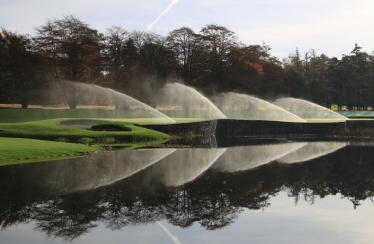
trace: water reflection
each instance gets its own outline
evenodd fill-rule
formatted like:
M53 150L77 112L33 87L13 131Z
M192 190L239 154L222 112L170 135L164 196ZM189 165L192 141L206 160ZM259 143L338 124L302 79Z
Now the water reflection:
M169 186L179 186L184 184L193 180L209 168L217 159L221 154L225 152L226 148L220 149L215 148L207 149L200 149L196 148L194 149L180 149L176 151L176 152L165 158L153 166L151 170L148 170L146 175L147 176L143 177L149 181L155 180L156 181L161 181L164 185Z
M372 200L374 195L374 174L373 151L371 147L337 142L292 142L267 145L256 145L228 148L196 149L151 149L116 153L112 152L79 159L0 167L0 200L0 221L3 231L12 226L32 221L36 223L36 230L52 238L59 237L67 241L75 240L92 230L100 222L112 230L126 227L166 221L173 225L186 228L195 223L208 230L219 229L236 221L242 212L247 209L265 211L280 191L287 191L297 204L301 200L313 203L317 197L321 198L331 195L341 194L342 198L352 202L353 207L358 207L362 201L368 199ZM285 164L283 163L303 162L298 164Z
M175 151L177 149L160 149L146 150L143 149L139 150L111 153L106 153L102 152L91 160L90 164L83 164L81 168L72 172L69 170L61 169L59 173L59 179L66 179L64 180L60 180L59 185L62 189L68 192L79 191L96 188L101 186L108 185L137 173L137 172L146 168L164 158ZM74 182L70 189L66 189L66 181Z
M305 142L300 142L298 143L286 143L280 144L260 145L236 147L228 148L226 152L221 156L213 166L216 169L225 172L233 172L246 170L251 169L256 167L273 161L303 147L308 144Z
M282 157L277 159L278 162L287 163L294 163L307 161L316 158L329 154L346 146L347 146L347 142L308 142L302 147Z

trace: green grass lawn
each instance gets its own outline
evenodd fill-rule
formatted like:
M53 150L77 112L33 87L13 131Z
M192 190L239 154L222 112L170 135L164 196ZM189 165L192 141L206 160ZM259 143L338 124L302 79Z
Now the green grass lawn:
M60 123L65 119L54 119L52 120L34 121L30 122L12 123L0 123L0 137L26 138L43 140L77 142L81 140L92 141L104 143L110 142L129 143L164 140L169 138L169 136L163 133L138 126L130 123L122 122L111 122L108 126L113 123L113 126L118 128L118 131L105 131L105 127L100 130L88 130L64 126L60 126Z
M139 126L128 122L112 121L105 121L104 125L102 121L91 130L75 128L66 126L60 126L61 122L72 121L68 119L53 119L48 120L14 123L0 123L0 165L19 163L42 161L61 158L75 157L99 150L101 146L118 146L129 149L141 147L145 145L158 144L167 141L170 137L166 134Z
M75 157L89 154L98 150L100 145L89 146L84 144L71 143L55 142L31 139L8 138L0 137L0 166L12 164L31 162L51 160L61 158Z

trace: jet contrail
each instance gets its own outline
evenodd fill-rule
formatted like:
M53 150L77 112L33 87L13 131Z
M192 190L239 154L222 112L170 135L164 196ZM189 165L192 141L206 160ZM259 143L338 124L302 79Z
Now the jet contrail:
M159 222L156 223L167 233L167 234L172 240L175 244L181 244L181 243L178 238L174 236L169 232L165 226L164 226Z
M175 4L178 3L179 0L172 0L172 1L160 15L147 27L146 31L149 31L153 26L164 14L168 12L171 7Z
M130 20L130 22L126 24L124 28L125 28L135 20L139 15L143 13L145 9L144 9L138 13L134 18Z

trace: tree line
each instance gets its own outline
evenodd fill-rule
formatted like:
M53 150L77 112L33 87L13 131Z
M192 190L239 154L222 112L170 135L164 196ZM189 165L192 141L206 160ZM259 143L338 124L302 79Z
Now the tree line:
M73 15L68 15L60 19L51 19L35 29L36 35L21 34L2 28L0 35L0 103L19 103L25 109L30 104L41 104L52 103L46 97L46 91L59 90L65 103L74 110L84 94L68 81L74 81L108 87L132 96L144 102L150 102L149 94L157 95L160 89L166 82L177 81L200 90L207 95L212 95L217 92L235 91L252 95L265 99L270 99L282 96L288 96L305 99L327 107L337 103L339 109L345 107L349 109L366 110L374 106L374 52L370 54L363 52L361 47L356 44L351 52L339 59L335 57L330 58L324 54L318 55L314 49L302 55L298 51L281 61L270 54L271 47L264 43L257 45L248 45L241 42L233 31L216 24L208 24L197 33L187 26L170 31L166 37L153 32L129 31L119 26L113 26L101 33Z

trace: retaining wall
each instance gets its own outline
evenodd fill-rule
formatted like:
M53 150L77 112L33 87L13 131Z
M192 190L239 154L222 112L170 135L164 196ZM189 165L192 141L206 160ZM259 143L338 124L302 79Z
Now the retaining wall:
M214 135L219 136L250 136L273 135L327 135L341 132L347 129L374 129L374 120L347 120L346 122L320 123L298 123L290 122L268 121L235 120L228 119L222 119L218 120L199 122L159 125L144 125L144 127L166 133L170 135L183 136L210 136Z
M295 123L289 122L267 121L234 120L225 119L227 120L217 120L216 135L246 136L259 135L275 135L298 134L331 134L336 132L334 131L344 130L346 126L345 122L331 123Z
M217 120L214 120L210 121L195 122L187 123L168 124L162 125L141 125L144 127L162 132L170 135L183 136L208 136L215 135L217 123Z

